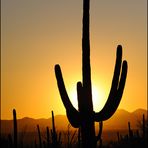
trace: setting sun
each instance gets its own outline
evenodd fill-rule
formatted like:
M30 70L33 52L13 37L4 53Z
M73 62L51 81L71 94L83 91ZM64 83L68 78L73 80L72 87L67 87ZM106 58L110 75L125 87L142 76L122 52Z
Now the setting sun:
M93 85L92 88L92 95L93 101L94 111L98 111L104 106L105 100L103 99L105 99L104 95L105 97L103 90L99 87L97 85Z
M93 84L92 87L92 91L93 105L94 111L96 111L96 112L100 110L101 110L105 103L105 98L104 91L100 88L102 87L98 87L98 86ZM72 102L75 107L76 108L78 109L77 94L76 88L72 87L74 88L71 88L69 96Z

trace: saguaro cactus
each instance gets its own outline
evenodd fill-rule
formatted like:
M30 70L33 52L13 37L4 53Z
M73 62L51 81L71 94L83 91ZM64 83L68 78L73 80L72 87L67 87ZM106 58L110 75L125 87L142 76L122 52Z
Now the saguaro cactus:
M86 148L86 147L90 147L92 148L96 147L96 140L94 122L98 122L103 121L108 119L113 115L117 108L120 102L123 92L125 84L127 72L127 62L125 61L122 62L122 46L118 44L117 51L117 55L114 73L112 84L109 96L107 101L104 107L100 112L96 113L93 110L92 95L91 76L90 55L90 49L89 28L89 13L90 1L88 0L83 0L83 23L82 44L82 75L83 79L82 82L78 82L77 85L78 110L78 111L74 108L67 94L62 75L61 69L59 65L55 65L55 72L58 86L61 97L61 98L66 109L66 111L68 119L72 126L78 128L79 126L81 130L82 140L82 146Z

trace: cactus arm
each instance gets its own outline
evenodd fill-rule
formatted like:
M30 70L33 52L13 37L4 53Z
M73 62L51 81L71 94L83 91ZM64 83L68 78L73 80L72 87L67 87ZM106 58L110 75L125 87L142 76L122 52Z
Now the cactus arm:
M72 126L77 128L78 127L80 126L80 121L79 112L75 109L70 101L70 100L66 91L65 85L63 79L61 69L59 65L55 65L55 72L58 86L61 98L64 105L65 106L68 119Z
M115 66L113 79L112 82L111 90L109 95L114 95L114 93L117 89L119 80L120 73L122 61L122 49L121 45L118 45L117 49L116 58L116 62Z
M127 72L128 67L127 62L128 61L123 61L122 67L122 71L119 85L117 94L118 98L121 98L123 93L126 80Z
M122 64L122 48L120 45L117 48L117 55L115 68L114 73L112 84L111 90L107 101L104 107L100 112L96 113L94 113L94 120L98 122L101 121L109 119L114 113L116 110L119 104L122 97L123 92L125 84L127 73L127 62L125 61L124 60ZM121 64L122 66L122 67L121 78L120 75ZM120 76L120 80L119 79Z

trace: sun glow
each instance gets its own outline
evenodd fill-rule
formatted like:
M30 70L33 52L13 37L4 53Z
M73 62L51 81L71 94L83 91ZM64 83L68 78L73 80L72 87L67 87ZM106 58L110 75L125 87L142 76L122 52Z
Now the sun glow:
M104 100L105 96L104 91L99 87L97 85L93 85L92 88L92 92L93 106L94 111L100 111L103 107L105 103L105 98ZM70 91L70 94L69 95L73 105L74 105L74 107L78 109L77 95L76 88L73 87Z

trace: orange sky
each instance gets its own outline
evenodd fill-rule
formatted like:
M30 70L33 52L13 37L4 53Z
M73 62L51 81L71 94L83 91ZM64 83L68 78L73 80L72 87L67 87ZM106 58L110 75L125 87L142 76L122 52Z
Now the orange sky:
M52 109L55 114L65 114L65 110L59 95L54 70L54 65L59 63L61 66L66 87L69 95L75 106L77 105L75 96L76 92L76 82L82 80L81 76L82 72L81 65L81 53L82 5L82 1L76 0L66 0L62 1L56 0L27 0L23 1L15 0L2 0L1 3L1 83L1 115L2 119L7 119L12 118L12 111L13 107L17 110L18 118L27 116L35 118L49 118ZM138 108L146 108L147 104L147 35L146 4L147 0L123 0L121 1L115 0L111 2L106 0L103 1L93 0L91 2L91 18L90 27L91 49L91 61L92 83L94 89L97 94L94 98L94 107L95 111L99 111L103 106L108 96L112 79L116 54L116 48L119 43L123 46L123 59L127 59L129 67L126 84L122 100L119 107L129 111L133 111Z

